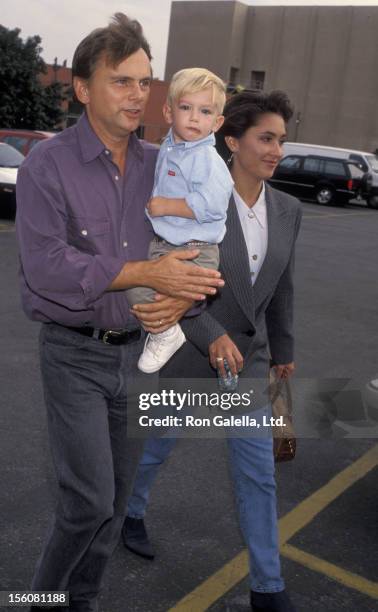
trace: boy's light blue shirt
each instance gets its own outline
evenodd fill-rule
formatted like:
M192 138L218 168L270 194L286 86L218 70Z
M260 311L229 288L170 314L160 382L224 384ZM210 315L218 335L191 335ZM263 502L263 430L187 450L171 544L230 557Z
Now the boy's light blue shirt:
M172 244L180 245L193 240L214 243L218 243L224 238L228 204L232 193L233 181L226 165L214 148L215 138L213 133L201 140L175 143L171 129L160 149L156 166L153 196L159 196L169 198L184 198L195 215L195 219L191 219L173 216L157 217L149 217L154 229L155 233Z

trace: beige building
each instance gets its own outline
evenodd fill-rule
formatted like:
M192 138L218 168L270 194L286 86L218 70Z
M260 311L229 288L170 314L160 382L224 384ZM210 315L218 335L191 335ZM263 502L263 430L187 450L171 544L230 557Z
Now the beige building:
M211 1L172 1L172 7L165 79L169 80L174 72L184 67L204 66L215 72L231 85L242 85L248 89L269 91L273 89L281 89L287 92L295 107L295 115L289 127L289 138L293 140L372 151L378 147L378 7L368 6L294 6L256 7L229 0Z

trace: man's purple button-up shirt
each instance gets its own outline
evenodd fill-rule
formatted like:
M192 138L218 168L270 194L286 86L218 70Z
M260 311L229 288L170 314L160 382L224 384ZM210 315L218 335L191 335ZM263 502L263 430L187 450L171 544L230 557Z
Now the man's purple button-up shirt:
M139 141L134 134L130 135L124 177L112 160L112 156L90 126L87 117L84 113L77 124L54 137L37 145L26 159L19 171L17 185L17 214L16 223L21 262L21 293L23 307L27 316L34 320L72 326L90 326L109 329L125 327L130 315L124 291L105 291L127 261L147 259L148 244L153 236L151 225L145 215L145 208L152 191L157 150L153 145Z

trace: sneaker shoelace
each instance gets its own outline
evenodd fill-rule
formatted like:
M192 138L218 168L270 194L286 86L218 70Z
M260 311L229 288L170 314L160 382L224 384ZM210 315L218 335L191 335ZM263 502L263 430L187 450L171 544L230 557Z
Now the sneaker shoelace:
M157 339L157 334L149 334L149 338L147 340L148 345L148 349L151 351L154 356L158 358L160 352L163 346L163 345L168 345L171 338L171 336Z

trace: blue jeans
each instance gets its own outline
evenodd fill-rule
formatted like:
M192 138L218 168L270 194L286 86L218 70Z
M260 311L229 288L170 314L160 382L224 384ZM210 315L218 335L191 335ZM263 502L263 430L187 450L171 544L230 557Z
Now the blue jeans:
M281 574L279 554L276 502L276 485L274 475L273 441L271 435L260 430L262 434L257 437L227 438L230 461L240 525L249 553L251 590L262 592L281 592L285 587ZM151 487L157 475L159 467L167 458L176 442L176 438L151 438L146 441L142 458L139 464L132 494L128 503L128 517L144 518ZM270 410L265 409L259 413L270 415Z

